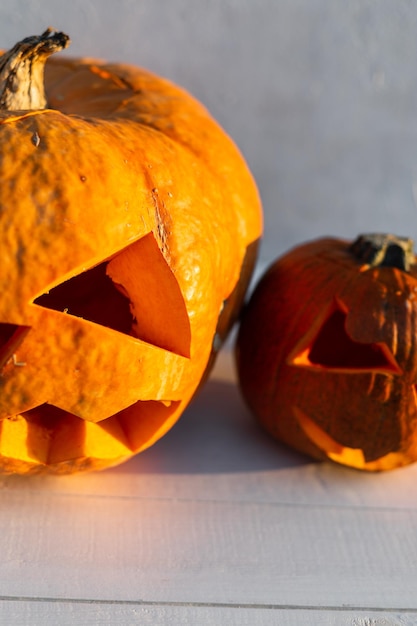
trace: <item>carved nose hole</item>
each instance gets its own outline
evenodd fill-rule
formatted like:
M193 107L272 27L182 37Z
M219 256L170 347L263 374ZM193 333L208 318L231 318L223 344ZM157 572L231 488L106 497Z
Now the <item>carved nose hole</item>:
M0 323L0 368L4 366L15 354L24 339L30 330L30 327L17 325L6 323Z

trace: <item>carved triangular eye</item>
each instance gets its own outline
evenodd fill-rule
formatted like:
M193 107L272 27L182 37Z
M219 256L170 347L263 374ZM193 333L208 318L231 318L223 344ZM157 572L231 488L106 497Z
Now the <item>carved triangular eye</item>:
M48 308L86 319L126 334L130 334L133 322L133 317L130 311L129 299L121 293L106 273L107 261L75 276L51 289L48 293L43 294L34 300L35 304Z
M372 343L368 344L355 341L348 334L346 330L346 320L347 314L343 306L338 303L334 303L319 325L310 333L301 340L291 354L288 360L289 364L301 367L350 373L367 371L399 374L403 372L385 343Z
M81 318L143 340L154 345L184 356L189 356L191 336L189 320L183 296L176 278L164 258L152 233L150 233L139 240L129 245L119 253L97 265L55 286L34 300L34 304Z

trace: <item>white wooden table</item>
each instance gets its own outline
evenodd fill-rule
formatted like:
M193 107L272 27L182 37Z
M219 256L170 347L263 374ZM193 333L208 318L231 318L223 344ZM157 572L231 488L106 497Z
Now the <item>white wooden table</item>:
M67 477L39 478L2 477L1 482L0 535L0 623L18 625L128 625L132 624L217 625L401 626L417 624L417 466L382 474L366 474L336 466L313 462L278 445L259 429L244 406L235 385L230 351L222 354L209 382L173 430L151 449L122 466L99 473Z

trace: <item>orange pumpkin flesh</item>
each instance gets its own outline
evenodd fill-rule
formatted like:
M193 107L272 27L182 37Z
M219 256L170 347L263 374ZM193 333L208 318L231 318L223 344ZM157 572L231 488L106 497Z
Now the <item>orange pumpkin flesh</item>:
M338 239L321 239L297 247L272 264L258 284L244 313L237 340L236 355L240 384L244 397L259 420L272 435L291 446L317 459L328 459L363 470L385 470L417 461L417 263L408 241L388 236L367 236L358 239L353 245Z
M173 84L136 67L80 59L52 58L45 67L46 109L15 110L9 104L0 111L0 228L2 247L0 326L0 465L4 472L71 472L115 465L154 443L173 425L188 404L215 355L212 347L225 337L238 312L253 267L261 226L261 207L255 183L239 151L199 102ZM26 39L25 51L33 42L51 46L63 34L48 31L39 38Z

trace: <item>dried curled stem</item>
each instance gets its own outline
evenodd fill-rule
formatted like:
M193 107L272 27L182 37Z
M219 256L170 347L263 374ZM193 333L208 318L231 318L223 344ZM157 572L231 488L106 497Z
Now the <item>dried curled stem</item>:
M44 68L46 60L50 55L67 47L70 42L69 36L49 28L42 35L28 37L19 42L10 50L4 53L0 58L0 110L12 111L31 110L39 110L47 108L47 101L44 86Z
M392 267L405 271L409 271L411 265L415 264L415 258L413 248L413 241L406 237L399 237L389 234L371 233L373 234L360 235L353 243L350 247L350 252L354 255L357 260L364 263L370 267L381 267L385 266Z

